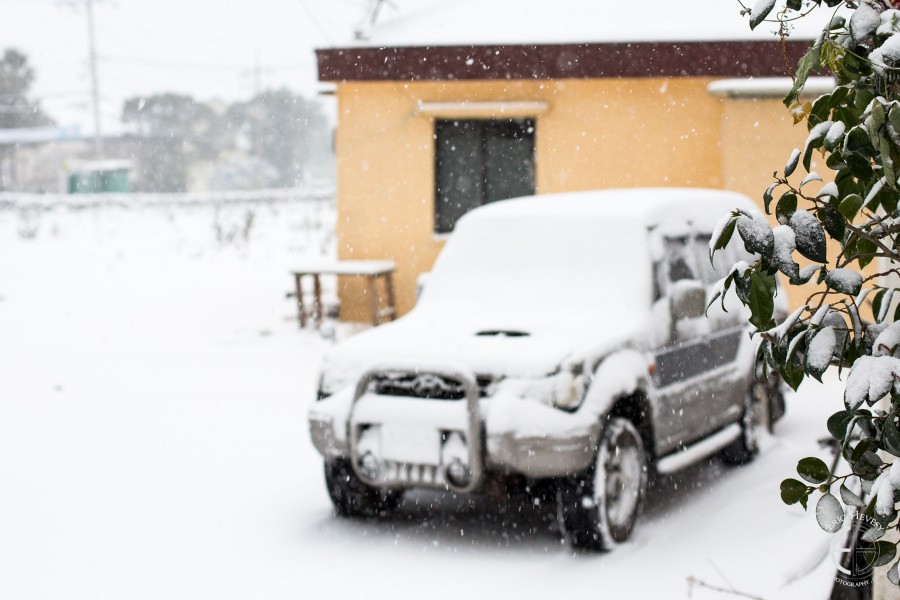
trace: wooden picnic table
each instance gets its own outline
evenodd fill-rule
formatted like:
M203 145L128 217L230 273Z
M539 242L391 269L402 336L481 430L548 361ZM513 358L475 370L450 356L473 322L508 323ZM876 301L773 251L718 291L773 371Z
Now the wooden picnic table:
M395 262L387 260L337 260L333 261L313 261L297 265L292 272L295 280L295 294L298 305L299 326L304 327L311 316L315 318L316 328L321 325L324 311L321 296L321 286L320 275L357 276L366 278L366 293L369 297L373 325L377 326L385 318L392 320L396 317L395 297L392 276L395 269ZM305 307L303 283L305 277L311 277L313 286L312 293L312 307ZM383 282L387 306L381 307L376 283L379 278Z

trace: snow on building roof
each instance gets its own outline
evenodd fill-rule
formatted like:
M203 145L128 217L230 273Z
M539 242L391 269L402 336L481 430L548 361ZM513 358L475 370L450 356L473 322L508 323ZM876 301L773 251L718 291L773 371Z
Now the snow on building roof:
M754 31L750 30L747 18L740 15L742 7L738 0L691 0L687 2L674 2L670 0L648 0L644 2L625 2L609 0L394 0L382 4L374 25L362 31L362 39L344 41L343 46L392 47L454 45L605 43L636 42L761 41L776 39L774 24L764 23ZM830 15L830 11L817 11L793 24L792 39L815 39Z
M393 0L383 3L374 23L360 31L357 39L338 42L334 47L317 49L319 81L379 81L600 78L619 77L772 77L788 75L784 62L794 63L805 53L832 13L820 10L791 23L791 35L783 47L772 23L764 23L752 32L737 0L692 0L683 3L655 0L638 3L602 0Z

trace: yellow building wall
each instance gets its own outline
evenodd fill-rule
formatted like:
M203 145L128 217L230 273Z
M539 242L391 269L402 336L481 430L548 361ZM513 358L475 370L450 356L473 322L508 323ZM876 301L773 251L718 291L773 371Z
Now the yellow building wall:
M434 206L433 117L418 114L417 102L544 101L550 108L536 119L536 189L542 193L609 187L670 185L716 187L722 186L719 147L721 101L706 93L707 80L618 79L614 80L589 80L490 82L345 83L338 86L339 123L337 136L338 202L337 239L340 259L392 259L398 264L395 280L398 307L401 314L413 307L417 274L429 270L444 241L433 233ZM369 317L363 282L347 277L339 285L343 319L366 321Z
M433 116L419 114L418 102L545 102L549 109L537 116L535 139L537 193L547 193L612 187L673 186L724 188L742 192L761 203L762 191L770 184L772 172L781 168L792 150L806 139L805 126L792 127L789 115L779 100L735 100L712 96L707 89L711 78L645 78L619 79L489 82L348 82L338 85L338 125L336 137L338 192L337 244L340 259L388 259L396 261L395 284L400 315L414 306L416 277L431 267L445 240L434 234L434 161ZM343 277L338 286L343 320L369 321L369 303L363 281Z

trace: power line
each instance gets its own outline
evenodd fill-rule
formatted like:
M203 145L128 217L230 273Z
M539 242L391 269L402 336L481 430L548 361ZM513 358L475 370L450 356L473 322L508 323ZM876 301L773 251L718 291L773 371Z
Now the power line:
M326 27L315 10L310 6L306 0L298 0L301 7L307 15L315 28L329 45L333 43L333 36L328 32Z
M99 56L99 60L103 62L125 63L155 68L168 69L224 71L244 71L248 68L245 64L205 63L177 60L169 60L143 57L123 56L115 56L104 54ZM314 63L311 57L309 61L292 63L266 64L264 70L270 71L275 70L291 70L305 68Z

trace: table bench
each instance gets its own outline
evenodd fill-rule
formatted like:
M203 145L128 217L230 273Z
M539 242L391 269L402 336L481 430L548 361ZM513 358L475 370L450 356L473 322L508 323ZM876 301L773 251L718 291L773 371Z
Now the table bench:
M372 322L373 326L377 326L385 319L394 320L396 316L395 298L392 275L395 269L395 262L386 260L338 260L336 261L315 261L298 265L291 272L295 280L295 295L298 306L298 315L300 327L305 327L308 319L314 318L317 329L321 325L324 311L321 296L321 284L320 277L324 275L366 277L366 292L369 297ZM309 308L305 306L303 282L305 278L312 278L312 304ZM378 279L382 279L387 305L381 308L376 283Z

